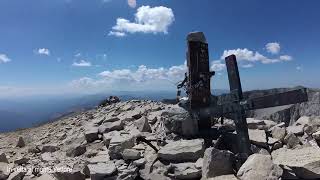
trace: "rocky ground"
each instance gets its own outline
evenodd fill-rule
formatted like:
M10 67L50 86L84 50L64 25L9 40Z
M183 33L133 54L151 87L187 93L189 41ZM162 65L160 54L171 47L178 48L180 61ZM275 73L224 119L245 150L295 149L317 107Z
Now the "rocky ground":
M223 148L205 147L203 139L195 137L187 139L185 135L192 134L196 125L185 110L176 105L166 105L159 102L131 100L133 101L121 102L94 109L38 127L7 133L0 134L0 179L26 180L31 179L48 180L117 179L121 180L146 179L158 180L175 179L192 179L231 180L241 179L245 180L274 179L320 179L320 150L319 146L320 140L320 117L301 117L289 127L285 127L285 123L277 123L267 120L247 119L253 154L242 165L237 160L236 149L232 148L236 141L232 132L229 140L224 141ZM235 128L232 120L225 120L225 126L231 129ZM213 139L213 146L217 142Z

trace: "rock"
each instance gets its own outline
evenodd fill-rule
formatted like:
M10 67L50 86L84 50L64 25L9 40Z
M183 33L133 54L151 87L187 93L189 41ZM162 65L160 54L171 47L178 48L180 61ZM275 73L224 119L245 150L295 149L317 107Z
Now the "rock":
M109 152L110 151L102 151L98 152L96 156L93 157L88 160L90 164L104 163L110 161Z
M57 146L58 145L52 144L48 145L44 145L42 148L41 153L50 152L55 152L61 149Z
M48 152L44 153L42 153L41 156L41 160L44 162L51 162L56 161L56 158L53 157L52 153Z
M318 143L320 140L320 131L317 132L312 134L312 136Z
M306 126L302 125L297 125L299 126L291 126L287 127L287 131L288 133L292 133L296 135L297 136L302 136L304 133L304 127Z
M310 125L306 125L303 130L307 135L312 136L313 133L317 132L318 128L318 127L314 125L308 126Z
M113 136L120 136L120 132L118 131L110 131L112 132L104 133L103 136L103 141L106 146L107 147L108 147Z
M248 118L246 119L247 121L248 129L252 129L267 130L276 125L276 123L272 121L268 120L257 120L253 118Z
M141 159L136 160L132 162L132 164L138 167L143 166L145 163L146 165L146 159L145 158L141 158Z
M119 135L121 136L116 136L112 137L111 142L110 140L109 151L109 155L111 159L118 159L122 158L122 154L123 150L127 149L131 149L134 145L134 138L132 136L128 135Z
M36 180L59 180L53 176L48 174L44 174L44 175L39 176L41 177L36 178Z
M8 176L8 180L22 180L26 173L27 172L16 172L18 171L11 173L9 177Z
M90 126L88 128L87 126L85 131L84 135L85 133L85 138L88 143L91 143L98 139L98 127Z
M18 140L16 147L23 148L21 147L25 147L25 142L23 138L21 137L19 137Z
M141 154L140 151L139 151L132 149L124 149L122 153L122 156L124 160L136 160L141 158Z
M70 147L66 152L66 155L69 157L74 157L79 156L85 153L86 151L86 146L82 145L78 145Z
M272 149L272 151L283 147L283 143L281 142L276 142L275 144L274 142L274 146L273 144L271 151Z
M200 158L196 161L195 166L196 168L201 169L202 169L203 163L203 158Z
M109 117L105 118L106 119L102 122L104 123L111 122L115 122L121 120L117 117ZM100 125L101 125L101 124L100 123Z
M72 171L60 172L55 172L54 175L58 180L85 180L85 175L79 170L70 170Z
M283 127L274 127L272 131L271 130L272 137L281 141L283 141L284 137L285 139L286 133L286 129Z
M308 179L319 179L320 177L320 150L319 148L309 147L304 147L306 148L293 149L289 149L283 148L273 151L272 154L273 161L274 163L282 166L286 166L290 167L299 178Z
M254 154L252 154L241 167L238 172L237 175L240 179L246 180L251 179L255 180L256 179L278 179L282 176L283 171L280 166L276 165L273 163L270 155Z
M238 179L235 175L231 174L227 175L217 176L215 177L207 179L209 180L238 180Z
M4 153L0 153L0 162L9 163L7 158L5 154Z
M8 166L9 168L8 163L2 162L0 162L0 179L2 180L3 179L7 179L9 176L10 175L10 171L8 171Z
M155 112L150 112L148 116L147 117L148 121L150 124L154 124L159 120L160 120L162 113L162 111L153 111Z
M98 130L100 134L106 133L108 132L117 130L118 131L122 130L124 128L123 125L122 121L118 121L114 122L108 122L103 124L99 126Z
M274 138L269 137L268 140L268 145L272 145L276 143L277 142L279 142L279 140Z
M128 166L130 167L127 167L123 169L122 170L118 169L119 173L118 174L117 180L135 180L138 175L138 171L139 171L138 167L132 166Z
M284 139L284 143L288 146L286 147L290 148L288 149L293 148L300 144L300 142L299 138L294 135L293 133L289 133L289 135L288 133Z
M41 151L38 146L32 146L28 148L28 153L37 154L35 153L40 153Z
M14 162L14 164L20 165L25 164L27 164L29 160L29 158L25 157L18 157Z
M105 162L107 163L90 164L87 165L87 168L90 174L90 176L91 180L102 180L107 179L107 178L112 176L117 170L117 169L114 163L112 162Z
M159 150L158 154L159 158L172 162L184 162L191 161L195 162L196 161L201 157L203 156L204 150L204 141L201 139L195 139L193 140L182 140L178 141L170 142Z
M137 127L140 132L152 132L151 127L149 124L148 119L144 116L134 122L135 126Z
M260 146L267 147L267 141L266 134L264 130L253 130L249 129L248 131L250 140L252 143L253 144Z
M173 178L176 179L183 179L181 180L188 179L199 179L201 176L201 170L196 168L194 163L181 163L179 164L172 164L170 168L169 167L170 174L169 172L168 176Z
M213 148L209 148L204 152L202 171L202 178L208 179L214 177L223 175L232 174L233 172L233 165L235 158L233 154L229 151L224 150L220 150Z

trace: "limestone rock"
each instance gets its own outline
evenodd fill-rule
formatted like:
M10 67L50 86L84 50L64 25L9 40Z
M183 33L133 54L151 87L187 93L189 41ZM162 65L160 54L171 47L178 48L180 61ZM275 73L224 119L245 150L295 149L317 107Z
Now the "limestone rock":
M320 150L319 148L309 147L304 147L306 148L292 149L287 149L283 148L273 151L272 154L273 162L276 164L290 167L298 177L306 179L319 179L320 177Z
M233 154L229 151L224 150L220 150L213 148L209 148L204 152L202 171L202 178L209 179L207 178L212 178L218 176L230 174L234 173L233 172L233 168L232 168L234 160L235 159Z
M282 176L283 171L280 166L273 164L272 160L270 155L254 154L252 154L241 167L238 172L237 175L240 179L246 180L251 179L278 179Z
M16 147L17 147L21 148L25 146L25 142L23 138L21 137L19 137L18 140Z
M286 134L286 129L283 127L274 127L272 131L271 130L272 137L281 141L285 138Z
M161 159L166 160L172 162L179 162L196 161L201 157L203 156L204 150L204 141L201 139L195 139L193 140L182 140L168 143L168 144L163 147L159 150L158 155Z
M66 152L66 155L69 157L74 157L79 156L85 153L86 151L86 146L82 145L78 145L70 147Z
M140 132L152 132L151 127L149 124L148 119L144 116L143 115L140 119L136 120L134 124L135 124L135 125L138 129Z
M124 149L123 153L122 151L122 156L124 160L136 160L141 158L141 154L140 151L139 151L132 149Z
M181 163L177 164L172 164L169 171L171 172L167 175L170 177L177 179L182 179L180 180L189 179L199 179L201 176L201 170L197 168L196 168L194 163Z
M121 136L116 136L112 137L111 142L110 140L109 151L109 155L111 159L117 159L122 158L122 154L123 150L127 149L131 149L134 145L134 138L132 136L128 135L119 135Z
M90 126L88 127L86 127L85 136L86 141L89 143L93 142L98 139L98 127Z
M114 163L110 162L106 162L108 163L89 164L87 166L88 172L89 170L91 180L99 180L108 179L106 178L113 176L111 175L117 171L117 169Z
M100 128L98 129L100 134L106 133L112 131L116 130L119 131L123 129L124 127L123 122L121 121L117 121L113 122L108 122L104 123L98 127Z
M266 134L264 130L253 130L249 129L248 131L250 140L253 144L260 146L266 147L267 145L267 141Z
M0 153L0 162L9 163L7 158L5 154L4 153Z

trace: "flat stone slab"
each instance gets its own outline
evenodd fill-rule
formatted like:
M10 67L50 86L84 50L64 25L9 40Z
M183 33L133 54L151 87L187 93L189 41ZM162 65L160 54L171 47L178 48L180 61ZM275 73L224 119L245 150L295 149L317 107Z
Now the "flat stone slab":
M166 160L172 162L184 162L191 161L195 162L196 161L201 157L203 156L204 150L204 141L201 139L196 139L192 140L183 140L172 142L169 143L159 150L158 155L161 159Z
M248 131L250 140L253 144L260 146L262 146L266 147L267 145L267 143L266 134L264 130L253 130L249 129Z

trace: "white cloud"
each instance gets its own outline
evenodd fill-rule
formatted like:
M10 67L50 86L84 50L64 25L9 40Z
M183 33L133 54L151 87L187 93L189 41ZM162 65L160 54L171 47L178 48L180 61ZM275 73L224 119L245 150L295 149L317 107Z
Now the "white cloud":
M128 4L131 8L135 8L137 4L136 1L137 0L128 0Z
M78 57L82 56L81 55L81 53L77 53L73 56Z
M225 69L226 67L224 63L223 63L219 60L215 61L212 61L210 69L212 71L221 71Z
M250 68L255 66L252 64L244 64L240 66L244 68Z
M265 47L266 47L267 51L271 53L272 54L278 54L279 53L281 48L279 43L275 42L271 42L273 43L267 43Z
M6 63L11 61L11 59L5 54L0 54L0 63Z
M280 60L287 61L291 61L293 58L291 56L287 55L281 55L280 58Z
M81 60L79 62L75 62L71 65L73 66L80 67L88 67L92 66L91 62L85 60Z
M158 33L162 33L167 34L169 26L173 23L174 19L174 15L172 9L165 7L161 6L157 7L144 6L137 8L137 12L135 15L135 20L134 22L130 22L129 20L122 18L118 18L115 26L112 27L112 31L109 32L109 35L113 35L122 37L128 33L154 33L154 34Z
M296 69L298 71L302 71L304 69L300 66L297 66Z
M110 36L122 37L126 36L126 33L123 32L111 31L107 34Z
M39 49L38 49L37 53L40 55L44 55L49 56L50 54L50 50L45 48L41 48Z
M111 2L111 0L102 0L102 3L107 3Z
M281 56L278 58L269 58L263 55L256 51L256 52L251 51L246 48L242 49L238 48L239 49L227 50L224 51L222 57L221 55L221 59L223 59L228 56L233 54L236 55L238 61L247 61L252 63L255 62L260 62L264 64L276 63L279 62L285 61L289 61L293 58L290 56L286 56L288 55Z

